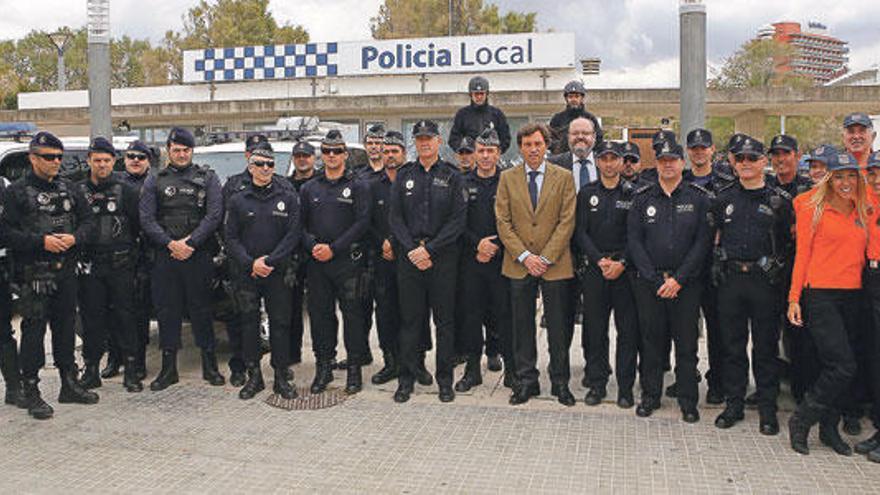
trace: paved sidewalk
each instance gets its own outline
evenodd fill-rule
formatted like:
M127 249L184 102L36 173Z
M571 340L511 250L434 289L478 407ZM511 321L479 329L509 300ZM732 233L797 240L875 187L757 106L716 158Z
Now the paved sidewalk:
M609 401L595 408L582 404L581 370L573 370L572 387L580 403L567 409L548 396L549 386L544 382L542 397L518 408L507 405L508 391L500 386L501 373L486 373L484 385L446 405L438 402L435 387L418 387L410 403L398 406L391 398L396 382L378 388L367 383L365 391L333 408L315 411L286 411L266 405L267 391L251 401L239 401L235 387L210 387L200 380L198 355L190 343L181 357L182 383L163 392L125 393L118 378L105 381L98 406L57 405L58 376L53 369L43 371L43 393L56 410L56 418L39 423L12 406L0 406L0 490L4 493L116 493L126 491L165 493L323 492L332 493L526 493L695 492L876 493L880 482L880 467L857 455L847 459L834 454L811 435L812 455L802 457L790 451L786 432L772 438L758 434L756 411L747 412L746 421L730 430L717 430L712 423L720 409L701 406L702 421L694 426L681 422L675 402L664 398L663 409L647 420L636 417L633 409L622 411L612 402L617 392L609 389ZM309 384L315 367L310 361L296 367L296 382L301 388ZM150 380L158 370L158 352L150 350ZM573 347L573 366L579 368L581 362L579 340ZM344 385L344 372L336 372L334 386ZM379 362L365 370L365 380L378 368Z

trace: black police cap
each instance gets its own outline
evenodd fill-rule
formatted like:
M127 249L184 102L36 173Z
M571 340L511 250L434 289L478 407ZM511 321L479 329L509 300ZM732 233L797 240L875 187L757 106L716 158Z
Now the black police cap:
M652 147L656 152L658 148L662 147L663 143L669 142L675 144L676 142L676 137L674 132L669 130L660 130L653 135L652 140Z
M847 128L853 125L861 125L867 128L873 128L873 122L870 117L866 114L861 112L855 112L857 113L852 113L846 116L843 123L843 127Z
M689 132L686 139L687 146L688 148L703 147L707 148L713 146L713 138L712 134L708 129L698 128Z
M776 150L791 151L797 152L798 148L798 142L794 137L786 135L776 135L771 141L769 149L771 153Z
M321 143L322 145L331 146L345 146L346 143L342 134L339 130L334 129L327 132Z
M413 128L413 133L412 131L414 137L425 136L439 136L439 130L438 125L434 122L430 120L423 120L416 123Z
M663 141L656 150L656 158L658 159L666 157L670 157L679 159L683 159L684 155L683 149L681 145L673 142Z
M167 145L176 144L191 148L195 147L195 139L193 135L189 130L175 126L169 133L166 143Z
M384 143L386 146L391 145L400 146L398 147L404 148L406 147L405 140L403 134L397 131L387 131L384 137Z
M365 135L365 138L375 138L384 139L386 132L384 125L380 124L376 124L369 127Z
M103 137L97 137L92 140L88 149L89 153L105 153L116 156L116 149L110 141Z
M609 153L613 154L618 157L623 157L622 147L620 144L612 141L603 141L597 145L594 149L594 154L597 158Z
M275 152L270 142L266 141L262 141L257 143L250 147L249 152L254 153L257 151L266 151L270 153Z
M468 87L469 92L489 92L489 81L485 77L481 76L476 76L471 78L469 82Z
M499 137L497 131L493 128L487 128L477 137L476 142L483 146L491 146L500 147L501 145Z
M50 148L64 151L64 146L60 139L51 133L45 131L41 131L34 135L29 146L31 150L38 148Z
M133 151L143 153L152 158L153 150L143 142L139 140L136 140L129 143L127 147L127 151Z
M764 145L759 141L751 137L746 137L738 144L735 152L735 156L750 156L754 158L757 158L764 155Z
M456 151L459 153L468 152L473 153L475 150L475 144L474 139L468 136L464 136L462 139L458 148Z
M309 142L305 141L299 141L292 147L292 155L306 155L315 156L315 148Z
M623 157L626 158L631 157L640 160L640 150L638 146L634 143L630 142L626 142L621 145L621 149Z
M250 152L257 146L261 143L268 143L268 139L265 135L261 134L255 134L247 137L246 142L246 151Z
M741 133L734 133L728 141L727 148L728 152L735 153L736 149L743 140L749 136L745 134Z

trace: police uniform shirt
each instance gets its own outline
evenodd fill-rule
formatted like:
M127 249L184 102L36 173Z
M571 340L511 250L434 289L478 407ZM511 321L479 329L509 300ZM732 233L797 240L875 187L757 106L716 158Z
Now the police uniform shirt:
M382 177L370 182L371 200L373 204L371 212L371 217L369 233L369 238L373 248L378 252L381 252L384 241L392 238L389 221L390 206L389 202L392 186L392 182L387 173L383 173Z
M283 186L284 180L277 181L273 179L267 186L260 187L250 183L242 190L230 198L227 208L225 228L226 247L230 255L244 267L250 267L258 257L267 256L266 265L273 266L288 258L299 243L301 234L299 198L292 188Z
M91 240L84 245L82 249L92 252L107 252L120 251L133 248L139 234L139 195L136 189L112 177L96 184L89 179L76 183L77 187L85 199L95 218L96 227Z
M765 186L759 189L746 189L737 182L721 190L712 204L712 219L715 226L720 232L719 246L724 249L728 259L747 262L756 261L765 256L786 256L790 254L793 246L791 227L794 221L794 214L790 195L779 188Z
M390 224L393 235L407 253L418 247L420 241L424 241L426 249L433 255L442 250L455 244L464 231L467 210L463 178L454 165L439 159L428 171L418 162L411 162L400 169L391 191L391 203Z
M302 186L314 178L320 176L321 172L314 170L311 176L304 178L295 178L295 174L288 177L289 182L291 183L295 190L298 194L301 192Z
M574 239L579 253L585 253L590 263L594 264L610 253L617 253L617 262L622 259L626 247L627 217L632 203L633 185L621 179L616 187L609 189L599 180L583 187L577 197L576 224Z
M361 167L355 170L355 174L356 178L362 180L371 181L379 178L383 175L385 175L384 169L374 170L369 164Z
M683 285L699 276L710 247L710 230L708 221L709 205L708 192L698 186L682 181L669 197L656 182L636 190L627 223L627 247L632 262L636 267L640 276L659 285L663 283L662 272L666 272Z
M683 181L691 182L713 193L726 186L736 180L734 176L730 176L719 170L713 168L710 173L704 176L698 176L694 175L693 170L685 170L683 174Z
M119 172L114 172L112 175L115 179L131 187L132 187L139 195L147 178L150 174L150 168L146 172L140 175L133 174L127 171Z
M168 166L156 175L150 175L146 180L143 187L140 202L140 218L142 230L153 243L164 248L173 239L158 222L158 214L162 202L188 191L180 191L175 186L159 191L157 185L159 174L174 174L173 178L182 183L193 183L201 167L191 164L182 168ZM197 248L201 246L215 234L222 220L223 208L222 191L219 180L214 172L208 169L204 174L204 180L205 204L204 215L195 229L189 234L188 245Z
M497 226L494 206L501 170L496 168L495 174L489 177L480 177L475 169L465 176L465 185L467 193L467 221L463 237L466 248L475 254L480 241L484 238L497 235ZM503 258L501 249L492 259L500 263ZM492 242L503 249L501 242L496 238Z
M35 261L56 261L67 256L71 256L80 245L85 244L94 232L95 220L85 200L73 185L65 179L59 178L47 181L38 177L31 171L26 176L10 185L5 192L0 210L0 238L3 244L15 253L16 262L25 264ZM44 235L54 232L72 234L76 240L74 251L57 254L44 250ZM69 218L70 222L64 221L65 217Z
M802 193L810 190L813 185L811 179L800 174L801 173L796 173L795 178L790 182L782 185L776 175L770 175L765 178L767 185L771 187L778 187L786 192L793 198Z
M448 145L454 150L459 149L463 137L468 136L475 139L488 127L494 128L499 135L501 154L505 153L511 144L511 134L506 117L501 110L489 104L487 96L487 102L482 105L477 105L472 102L470 105L460 108L455 115L449 136Z
M244 171L228 177L222 188L222 193L224 201L225 205L232 195L238 192L240 192L252 185L252 176L246 168ZM274 173L272 182L278 187L283 187L292 186L292 184L284 180L286 178Z
M303 237L303 246L309 252L318 244L329 244L335 256L349 249L352 244L363 240L369 227L371 205L369 185L355 178L352 173L345 173L341 178L329 179L324 175L319 176L305 184L300 191L300 198L302 213Z

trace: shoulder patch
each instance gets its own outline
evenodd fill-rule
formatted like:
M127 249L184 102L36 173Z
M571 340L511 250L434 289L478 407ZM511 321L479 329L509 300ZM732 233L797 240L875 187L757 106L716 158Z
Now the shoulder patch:
M715 192L719 194L732 188L738 182L729 182L722 185L717 189L718 190Z
M654 184L654 183L650 182L636 188L634 192L634 194L641 194L653 188Z
M706 197L711 199L715 197L715 195L710 191L704 187L693 182L689 182L688 184L693 188L697 190L706 196Z
M793 199L791 194L779 187L773 187L771 190L776 194L789 201Z

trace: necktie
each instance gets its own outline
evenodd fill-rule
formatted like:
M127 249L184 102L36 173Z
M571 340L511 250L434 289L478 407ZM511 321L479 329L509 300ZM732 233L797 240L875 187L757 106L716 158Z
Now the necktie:
M590 176L589 172L588 167L589 160L580 160L579 185L582 188L590 182Z
M528 171L529 181L528 188L531 201L534 210L536 209L538 201L538 186L536 180L539 174L538 171Z

